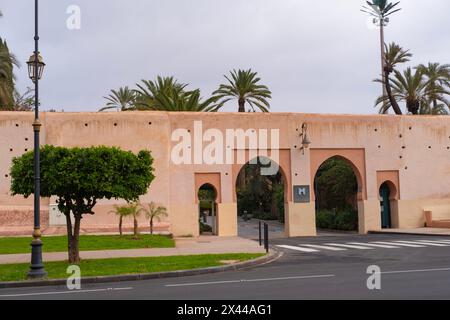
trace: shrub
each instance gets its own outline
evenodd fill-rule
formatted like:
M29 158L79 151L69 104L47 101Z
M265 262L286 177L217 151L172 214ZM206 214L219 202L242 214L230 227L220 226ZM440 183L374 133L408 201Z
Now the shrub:
M321 210L316 213L316 224L318 228L325 229L339 230L348 231L352 231L357 230L358 226L358 215L356 211L348 209L335 212L331 210Z

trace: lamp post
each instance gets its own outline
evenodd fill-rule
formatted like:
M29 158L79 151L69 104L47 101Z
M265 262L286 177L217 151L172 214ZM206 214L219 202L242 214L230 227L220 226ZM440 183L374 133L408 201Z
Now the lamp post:
M35 118L33 123L34 135L34 223L33 240L31 244L32 249L31 258L31 265L28 274L28 279L39 279L44 278L48 275L44 268L42 257L42 246L40 224L40 132L41 124L39 120L39 80L41 79L45 65L42 58L39 53L38 17L38 0L35 0L35 47L34 54L32 55L27 63L29 76L34 83L35 87Z

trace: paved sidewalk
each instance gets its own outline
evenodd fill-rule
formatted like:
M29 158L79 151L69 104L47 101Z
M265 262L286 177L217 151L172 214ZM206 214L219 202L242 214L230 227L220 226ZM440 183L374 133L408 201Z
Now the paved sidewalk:
M399 229L384 229L381 231L373 231L370 233L383 234L404 234L417 235L446 236L450 236L450 229L436 228L427 228L423 227L425 228L421 228Z
M237 237L202 237L196 238L176 238L176 248L170 248L141 249L119 250L89 251L80 252L81 259L97 259L120 258L151 257L160 256L195 255L206 254L246 253L265 253L265 251L257 242L250 240ZM0 264L29 263L30 259L30 253L24 254L0 255ZM43 256L44 261L63 261L67 260L67 252L58 252L56 253L44 253Z

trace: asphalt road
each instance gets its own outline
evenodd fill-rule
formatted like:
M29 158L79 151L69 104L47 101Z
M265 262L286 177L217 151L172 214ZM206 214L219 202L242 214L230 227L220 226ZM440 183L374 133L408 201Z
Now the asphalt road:
M80 291L69 291L64 287L0 289L0 299L115 299L122 300L131 299L208 300L223 299L227 300L306 299L450 299L450 238L440 237L389 235L340 235L312 238L276 239L271 244L275 246L290 246L283 248L278 247L285 254L275 262L245 270L198 276L130 282L89 285L83 285ZM369 290L367 286L368 277L367 268L374 265L380 267L380 290Z

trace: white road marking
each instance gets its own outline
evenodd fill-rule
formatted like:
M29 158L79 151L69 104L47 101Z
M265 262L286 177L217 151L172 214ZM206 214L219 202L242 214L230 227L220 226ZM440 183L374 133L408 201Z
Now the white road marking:
M247 279L237 280L224 281L206 282L191 283L173 284L169 284L164 286L167 287L176 287L193 286L197 286L212 285L221 284L244 283L248 282L249 283L256 282L279 281L292 280L307 279L324 278L328 278L335 277L335 275L333 274L327 274L325 275L317 275L305 276L287 277L273 278L251 279L245 280Z
M129 290L133 290L133 287L126 287L124 288L108 288L102 289L82 290L64 291L46 292L34 293L18 294L0 295L0 299L1 298L22 297L29 296L52 295L72 294L79 293L88 293L99 292L118 291Z
M318 250L306 248L299 247L295 246L283 245L279 245L276 247L298 251L311 253L312 252L318 252Z
M423 244L428 246L445 247L449 247L450 245L450 244L446 244L434 242L429 241L425 240L419 240L412 242L413 241L408 241L408 243L414 243Z
M413 245L426 246L430 244L421 243L413 241L405 241L401 240L403 241L395 241L396 243L407 244Z
M369 246L371 247L380 248L395 249L399 249L399 247L398 246L390 245L386 245L370 243L363 243L355 242L351 242L348 244L355 245Z
M327 243L326 245L342 247L346 248L362 250L371 250L374 248L368 247L366 247L357 245L345 244Z
M398 241L395 241L395 243L391 242L375 241L377 242L373 242L377 244L394 245L404 247L418 248L422 248L426 246L424 245L416 245L412 244L402 243Z
M313 245L301 244L302 246L311 247L311 248L327 250L334 251L346 251L347 249L333 247L325 245Z
M450 271L450 268L442 268L438 269L429 269L409 270L395 271L391 271L381 272L381 274L394 274L411 273L415 273L434 272L439 272Z
M450 240L414 240L417 241L429 242L434 243L440 243L450 245Z

